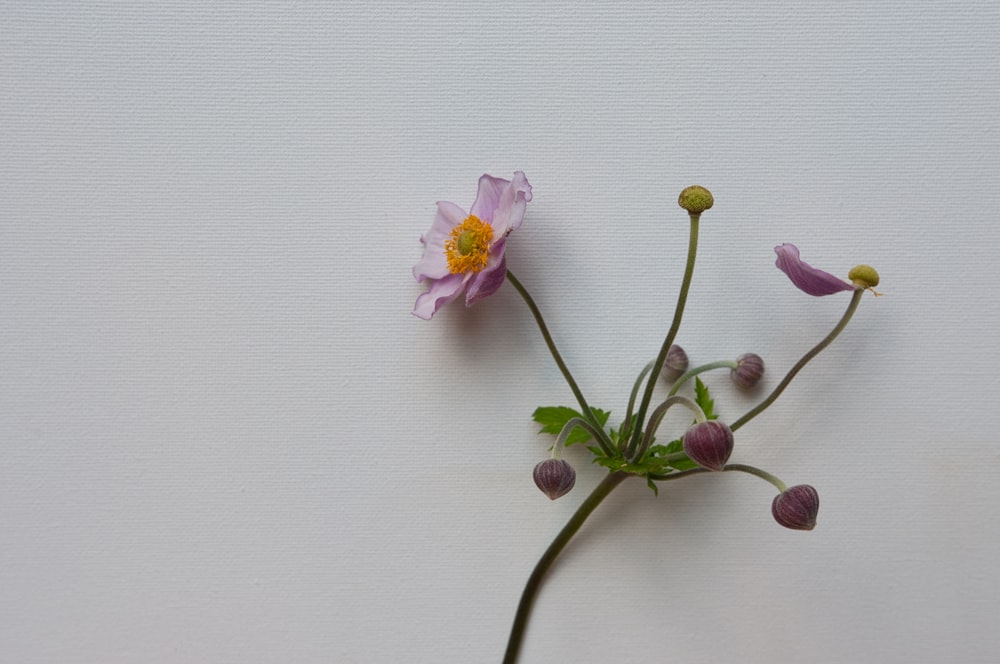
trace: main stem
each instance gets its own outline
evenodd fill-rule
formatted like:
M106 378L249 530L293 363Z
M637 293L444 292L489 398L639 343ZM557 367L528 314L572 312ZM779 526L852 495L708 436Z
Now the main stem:
M864 294L864 289L859 288L854 291L852 299L847 309L838 323L830 333L799 360L786 375L776 388L758 405L730 425L730 430L735 431L762 412L776 400L802 368L814 357L827 348L846 326L855 312Z
M513 664L517 661L523 637L537 593L548 570L564 548L594 510L629 474L622 472L613 472L606 476L602 481L584 501L546 550L537 563L526 584L519 603L503 660L504 664Z
M690 228L687 261L679 295L672 322L660 351L651 370L636 419L636 424L630 445L634 449L637 445L642 432L645 416L650 403L657 379L665 361L669 350L679 330L694 269L697 246L700 215L690 214Z

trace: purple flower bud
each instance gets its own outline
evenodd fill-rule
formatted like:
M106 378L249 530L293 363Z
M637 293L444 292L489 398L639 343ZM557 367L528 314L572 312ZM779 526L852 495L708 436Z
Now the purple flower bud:
M812 530L816 524L816 518L819 507L819 496L815 488L809 485L797 485L789 488L774 498L772 505L772 513L775 520L784 527L797 530Z
M774 248L777 255L776 266L785 273L797 288L810 295L821 296L832 294L837 292L854 290L855 286L827 272L814 268L800 259L798 248L793 244L785 243Z
M738 367L731 370L731 378L735 384L744 389L750 389L756 386L763 375L764 371L764 362L760 356L752 353L748 353L741 356L737 359Z
M680 345L672 344L669 349L663 368L663 373L664 377L668 383L672 384L682 375L687 371L689 364L688 356Z
M734 447L734 436L727 424L716 420L710 420L695 425L688 429L683 438L683 447L685 452L692 461L705 468L715 471L722 471Z
M548 459L537 464L533 471L533 477L537 487L553 501L569 492L575 484L576 474L572 466L564 460L558 459Z

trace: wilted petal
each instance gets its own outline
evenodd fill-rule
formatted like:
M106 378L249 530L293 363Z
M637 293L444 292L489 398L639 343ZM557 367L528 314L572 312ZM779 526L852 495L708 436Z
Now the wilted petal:
M440 308L460 295L464 287L467 275L459 274L450 274L444 278L432 280L428 291L418 296L412 314L425 320L429 320Z
M814 296L823 296L842 291L848 291L856 289L853 285L827 272L814 268L800 259L799 251L795 245L788 243L784 243L774 248L777 255L776 266L787 275L794 285L804 292Z
M502 240L498 243L499 249L497 254L491 254L488 266L480 272L473 275L469 282L466 292L466 305L470 306L480 300L491 295L501 287L506 277L506 262L503 248L506 240Z
M523 220L527 204L532 198L532 188L523 172L517 170L508 186L502 191L497 208L494 214L492 223L494 231L494 239L498 240L519 228Z

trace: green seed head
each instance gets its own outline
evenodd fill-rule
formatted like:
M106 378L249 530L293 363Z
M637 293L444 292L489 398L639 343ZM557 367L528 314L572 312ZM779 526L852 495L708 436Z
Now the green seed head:
M684 189L680 194L678 200L679 206L685 209L692 215L697 215L712 207L714 203L714 199L710 191L704 187L696 185L692 185Z
M851 269L848 276L849 280L856 285L869 289L873 288L879 284L879 276L876 270L870 266L866 265L859 265Z

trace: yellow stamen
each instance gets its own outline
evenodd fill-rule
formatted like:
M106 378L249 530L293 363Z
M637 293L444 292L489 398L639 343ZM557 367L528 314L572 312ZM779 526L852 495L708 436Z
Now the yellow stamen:
M486 267L489 254L489 250L493 235L493 228L487 223L482 221L477 217L471 215L460 224L452 229L449 239L445 241L445 252L450 272L454 274L480 271Z

